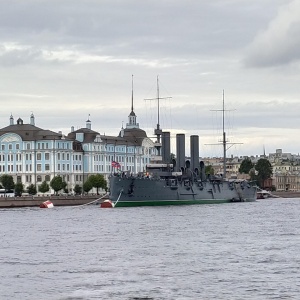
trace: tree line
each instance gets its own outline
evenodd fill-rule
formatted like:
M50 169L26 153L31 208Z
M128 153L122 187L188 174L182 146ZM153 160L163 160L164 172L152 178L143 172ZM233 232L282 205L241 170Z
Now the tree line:
M25 192L31 195L36 195L37 192L45 193L49 192L51 187L57 196L60 191L68 193L67 187L67 183L63 180L61 176L57 176L53 177L49 184L44 180L38 187L38 191L35 184L30 184L25 190L24 184L20 182L14 183L13 176L5 174L0 177L1 188L5 189L5 191L9 191L14 190L16 196L21 196ZM94 175L90 175L86 181L84 182L83 186L76 184L74 188L74 192L77 196L83 193L88 193L93 188L97 188L97 194L99 194L99 189L101 188L107 192L107 182L102 174L96 174Z
M251 158L245 158L242 162L240 166L239 171L240 173L249 174L250 178L252 181L256 181L259 187L264 188L265 186L265 181L270 178L271 178L273 171L272 166L268 159L262 158L258 160L256 164L253 163L250 159Z
M268 159L262 158L258 160L256 164L253 163L250 158L245 158L242 162L238 171L242 174L247 174L251 177L250 178L251 181L255 181L260 188L264 188L265 187L265 183L267 179L271 178L273 172L271 163L270 163ZM212 165L207 165L209 166L205 166L205 174L215 175L214 174L214 169Z

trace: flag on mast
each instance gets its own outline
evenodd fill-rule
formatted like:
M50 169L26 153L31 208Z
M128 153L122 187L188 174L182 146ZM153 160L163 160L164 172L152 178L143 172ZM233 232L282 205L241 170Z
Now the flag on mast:
M113 168L117 168L120 169L121 167L121 166L118 162L114 161L113 162L112 160L111 165Z

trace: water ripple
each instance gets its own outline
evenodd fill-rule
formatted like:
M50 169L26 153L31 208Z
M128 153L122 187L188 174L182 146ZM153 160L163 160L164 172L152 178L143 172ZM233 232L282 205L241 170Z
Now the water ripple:
M63 207L50 210L30 209L0 209L1 242L0 261L2 268L0 275L1 285L1 299L59 300L92 299L164 300L183 299L252 299L298 299L300 291L300 257L298 250L300 245L299 220L300 210L299 199L277 199L273 201L262 201L254 203L240 203L221 205L208 205L173 207L158 207L103 210L96 206L87 206L80 209Z

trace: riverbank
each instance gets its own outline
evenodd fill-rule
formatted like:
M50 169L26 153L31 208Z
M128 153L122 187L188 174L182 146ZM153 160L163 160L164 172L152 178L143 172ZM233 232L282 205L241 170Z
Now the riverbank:
M274 192L270 192L274 195L281 198L300 198L300 192L288 191L276 191Z
M9 208L32 207L39 207L42 202L49 200L52 202L54 206L75 206L87 204L94 201L96 202L98 198L100 203L104 198L100 199L104 195L87 195L83 196L52 196L51 197L47 196L36 196L16 197L12 197L0 198L0 208Z

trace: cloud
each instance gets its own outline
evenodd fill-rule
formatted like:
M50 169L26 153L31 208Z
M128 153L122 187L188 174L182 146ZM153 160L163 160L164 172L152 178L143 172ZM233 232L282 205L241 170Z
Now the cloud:
M258 34L250 46L246 57L244 61L245 65L249 67L270 67L288 64L300 61L300 1L295 0L279 8L276 18L271 21L267 29Z
M0 48L0 65L6 67L7 67L25 64L29 64L40 59L42 56L42 51L39 50L29 46L23 46L15 44L11 44L10 43L6 44L3 44Z

